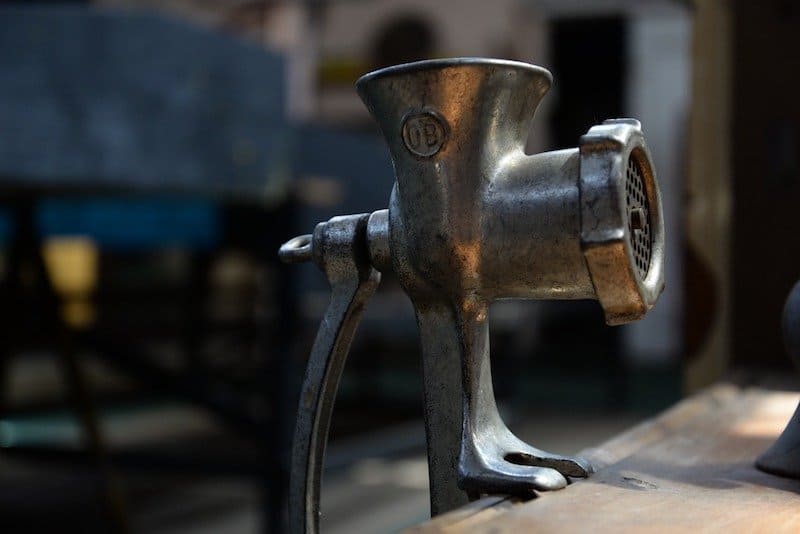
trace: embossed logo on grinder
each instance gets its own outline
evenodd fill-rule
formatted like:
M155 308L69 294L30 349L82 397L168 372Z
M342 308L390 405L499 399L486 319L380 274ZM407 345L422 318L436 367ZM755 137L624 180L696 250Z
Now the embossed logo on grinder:
M423 157L430 157L436 154L440 150L446 139L446 128L442 118L432 111L422 111L408 114L403 121L402 128L402 137L405 144L409 151L416 155Z

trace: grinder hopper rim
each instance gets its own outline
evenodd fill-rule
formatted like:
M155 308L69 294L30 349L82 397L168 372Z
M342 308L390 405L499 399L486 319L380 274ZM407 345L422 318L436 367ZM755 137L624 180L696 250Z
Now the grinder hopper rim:
M474 57L458 57L454 58L433 59L400 64L386 67L365 74L356 81L356 88L360 94L364 85L379 78L395 75L426 70L438 70L449 67L466 66L493 66L527 71L544 76L547 80L548 84L552 84L553 78L549 70L543 67L518 61L501 59Z

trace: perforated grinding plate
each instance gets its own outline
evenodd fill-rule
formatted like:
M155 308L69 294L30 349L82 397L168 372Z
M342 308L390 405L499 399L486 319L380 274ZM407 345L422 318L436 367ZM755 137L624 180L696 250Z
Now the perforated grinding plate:
M633 257L640 279L645 280L650 266L652 250L651 223L648 203L642 170L638 159L632 154L628 161L626 172L626 196L629 227Z

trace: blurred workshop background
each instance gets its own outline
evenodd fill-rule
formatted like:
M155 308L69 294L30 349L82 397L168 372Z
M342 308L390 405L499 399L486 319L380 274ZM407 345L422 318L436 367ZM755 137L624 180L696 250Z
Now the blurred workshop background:
M541 447L569 454L601 441L717 380L792 382L778 327L782 302L800 272L797 207L800 196L800 5L789 0L436 0L101 0L62 2L0 2L0 527L5 532L283 532L291 434L304 362L328 297L326 282L313 266L282 266L275 255L280 243L335 215L385 208L394 176L387 151L352 85L360 75L379 67L421 59L452 56L484 56L522 60L550 68L556 80L536 118L529 142L530 152L575 146L588 127L610 117L640 118L657 167L667 226L667 289L654 310L639 324L608 328L596 302L507 302L494 305L491 316L495 389L510 428ZM393 532L425 520L428 510L418 337L410 303L393 279L386 277L357 334L336 404L323 493L323 531L335 533Z

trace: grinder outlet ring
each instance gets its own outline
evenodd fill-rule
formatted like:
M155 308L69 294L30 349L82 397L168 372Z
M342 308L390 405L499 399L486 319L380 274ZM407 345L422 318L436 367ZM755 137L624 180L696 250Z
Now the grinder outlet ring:
M632 119L612 119L591 128L580 140L581 165L579 182L581 209L581 246L597 298L603 308L607 324L621 324L640 319L655 303L664 288L664 227L659 190L649 151L645 143L640 123Z

